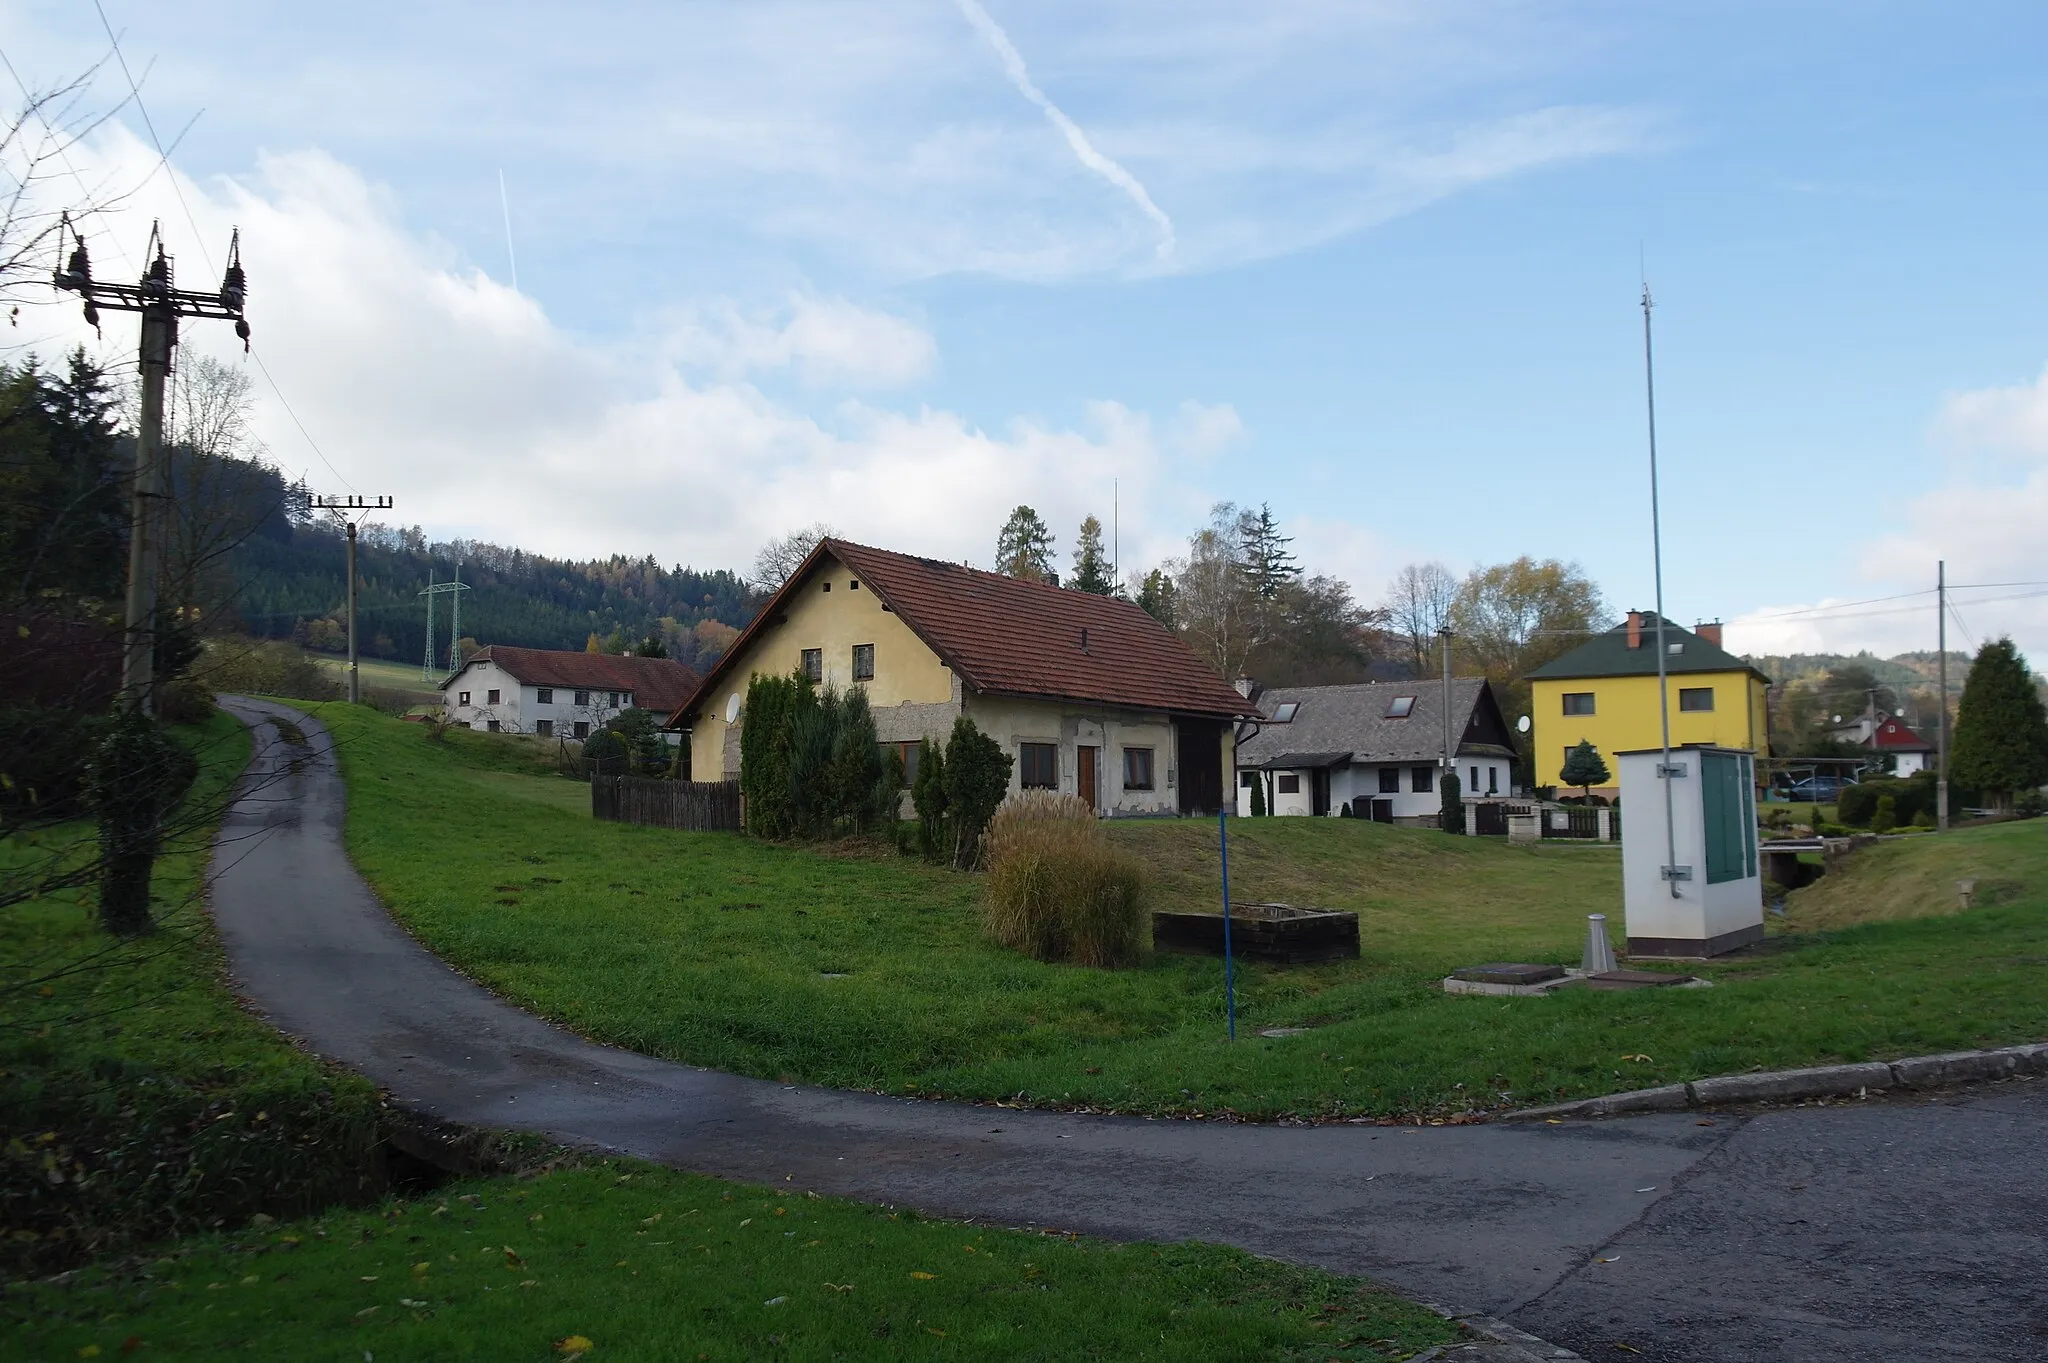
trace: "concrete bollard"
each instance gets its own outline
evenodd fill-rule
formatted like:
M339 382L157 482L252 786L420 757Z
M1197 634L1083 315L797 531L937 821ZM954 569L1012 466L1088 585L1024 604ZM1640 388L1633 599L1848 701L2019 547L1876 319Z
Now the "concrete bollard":
M1617 970L1617 963L1606 929L1606 914L1595 913L1588 915L1588 934L1581 965L1582 971L1589 975Z

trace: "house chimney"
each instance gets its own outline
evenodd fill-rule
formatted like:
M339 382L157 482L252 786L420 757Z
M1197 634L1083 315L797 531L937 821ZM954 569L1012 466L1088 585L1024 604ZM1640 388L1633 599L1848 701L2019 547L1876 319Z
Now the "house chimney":
M1721 621L1717 620L1713 622L1703 622L1696 625L1694 632L1707 642L1717 647L1723 647L1723 626Z
M1631 610L1627 616L1627 647L1632 650L1640 648L1642 643L1643 617L1640 611Z
M1233 683L1234 688L1242 697L1251 698L1255 684L1254 679L1247 675L1240 675Z

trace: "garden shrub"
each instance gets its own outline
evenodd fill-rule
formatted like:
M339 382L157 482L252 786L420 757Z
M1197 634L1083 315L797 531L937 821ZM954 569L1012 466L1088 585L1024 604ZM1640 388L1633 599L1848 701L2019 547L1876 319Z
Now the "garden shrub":
M1255 773L1251 788L1250 817L1266 817L1268 812L1264 792L1264 782L1262 774Z
M345 683L298 647L278 640L253 643L235 639L210 639L190 671L194 681L211 691L279 696L287 698L320 701L341 699L345 694Z
M167 724L201 724L211 717L216 708L211 690L191 677L173 679L159 688L155 708L157 716Z
M750 686L742 735L742 789L747 802L747 828L757 836L823 838L866 834L895 823L902 784L901 760L884 757L865 689L817 688L799 673L780 678L755 678Z
M2021 791L2014 797L2013 808L2015 814L2023 818L2039 817L2048 810L2048 798L2041 789L2030 788Z
M1129 966L1141 960L1147 945L1143 866L1135 856L1109 843L1093 811L1078 797L1033 790L1012 795L991 818L986 835L988 873L984 897L984 927L992 940L1041 960L1105 967Z
M1460 780L1454 772L1448 772L1440 780L1441 803L1440 816L1440 826L1443 831L1460 834L1464 833L1464 813Z
M927 738L920 740L918 768L912 785L912 800L917 819L917 850L928 861L944 861L948 853L943 747Z
M793 832L794 817L791 805L791 723L800 703L816 701L809 681L800 672L784 676L754 676L748 687L741 732L742 780L746 832L766 838L785 838Z
M957 716L947 747L944 776L947 818L952 844L952 860L958 869L971 870L981 863L985 830L1009 788L1014 759L992 739L983 734L968 716Z
M88 808L87 787L91 756L112 720L107 714L44 706L0 707L0 827L78 818Z
M1869 825L1873 832L1881 834L1890 833L1899 823L1896 799L1892 793L1886 792L1879 795Z

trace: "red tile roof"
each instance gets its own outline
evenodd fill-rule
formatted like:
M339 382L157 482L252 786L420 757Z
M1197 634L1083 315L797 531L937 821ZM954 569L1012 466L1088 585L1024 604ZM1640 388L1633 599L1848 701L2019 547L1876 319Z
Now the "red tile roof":
M684 664L666 659L493 645L480 649L468 662L492 661L523 684L631 692L638 708L670 712L699 687L699 673ZM452 676L441 684L444 690Z
M736 641L670 722L679 724L702 705L780 609L784 598L811 577L819 561L828 556L847 566L973 690L983 694L1039 697L1224 718L1254 714L1256 709L1177 637L1137 605L1116 598L1029 582L964 566L830 539L823 541Z

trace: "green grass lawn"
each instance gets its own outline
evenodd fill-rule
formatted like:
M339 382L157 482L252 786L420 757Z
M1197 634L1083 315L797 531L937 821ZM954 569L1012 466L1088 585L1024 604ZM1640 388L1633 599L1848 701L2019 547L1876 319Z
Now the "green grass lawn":
M867 848L810 849L590 821L553 778L521 776L518 743L458 732L437 744L423 729L329 705L351 790L349 849L394 912L427 944L504 995L596 1038L683 1061L772 1078L887 1091L1148 1112L1302 1116L1454 1115L1744 1070L2048 1038L2048 903L2038 842L2023 890L1970 916L1774 936L1767 951L1699 969L1715 989L1501 999L1444 996L1437 981L1455 966L1500 958L1577 962L1588 911L1620 916L1618 851L1610 846L1509 844L1348 820L1232 821L1234 894L1359 910L1364 959L1311 968L1241 967L1238 1041L1225 1041L1221 962L1169 955L1121 973L1042 964L987 945L978 930L977 879ZM1214 824L1160 820L1111 828L1154 868L1156 904L1217 902ZM1285 1025L1312 1029L1285 1039L1255 1035Z
M83 1357L212 1360L232 1354L291 1360L557 1360L577 1352L602 1361L794 1358L1397 1359L1458 1337L1459 1329L1427 1311L1358 1282L1213 1246L1106 1243L923 1219L912 1214L630 1165L604 1165L452 1186L423 1199L188 1241L143 1264L99 1270L10 1292L11 1356L57 1360Z
M359 657L358 664L360 680L363 686L427 694L434 693L439 679L422 680L420 664ZM346 657L323 654L309 654L324 668L345 679L348 668Z

